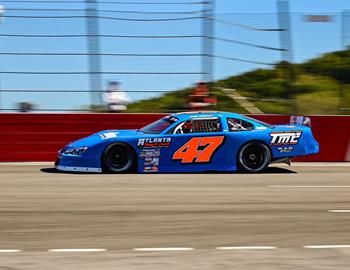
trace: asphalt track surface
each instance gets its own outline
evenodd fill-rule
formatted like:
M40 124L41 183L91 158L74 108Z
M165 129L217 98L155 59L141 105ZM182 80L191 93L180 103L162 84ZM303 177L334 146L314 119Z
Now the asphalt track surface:
M275 166L263 174L252 175L246 174L136 174L114 175L58 173L48 164L0 164L0 270L35 269L82 269L86 270L125 269L260 269L264 270L273 269L350 269L350 163L338 164L295 164L291 166Z

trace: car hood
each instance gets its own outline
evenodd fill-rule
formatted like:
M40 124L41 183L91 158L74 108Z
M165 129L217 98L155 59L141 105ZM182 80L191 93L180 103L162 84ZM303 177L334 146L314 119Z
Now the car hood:
M89 136L72 142L68 144L65 148L66 149L76 147L92 146L102 142L110 140L114 140L121 137L134 137L143 133L137 130L105 130L96 133Z

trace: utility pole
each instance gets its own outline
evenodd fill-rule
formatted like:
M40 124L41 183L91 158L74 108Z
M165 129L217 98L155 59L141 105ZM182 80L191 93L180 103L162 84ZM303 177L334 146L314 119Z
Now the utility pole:
M350 10L343 10L342 13L341 18L342 16L342 22L341 37L342 49L346 50L350 43L349 41L350 37Z
M90 85L91 105L101 105L102 103L101 93L102 87L102 80L100 72L101 72L100 50L99 29L99 24L97 16L97 0L86 0L86 12L87 20L86 18L87 36L88 34L87 41L88 49L89 57L88 55L89 67L90 74L89 77Z
M208 0L203 3L202 17L202 74L203 72L202 79L203 81L210 82L214 80L213 76L214 64L214 56L213 58L214 50L214 22L215 0Z

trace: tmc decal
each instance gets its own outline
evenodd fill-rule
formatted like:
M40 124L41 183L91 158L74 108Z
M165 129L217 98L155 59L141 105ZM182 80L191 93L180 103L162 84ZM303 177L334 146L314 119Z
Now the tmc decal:
M279 145L294 144L292 145L298 144L300 138L302 134L302 131L292 131L288 132L278 132L270 133L271 139L270 145Z

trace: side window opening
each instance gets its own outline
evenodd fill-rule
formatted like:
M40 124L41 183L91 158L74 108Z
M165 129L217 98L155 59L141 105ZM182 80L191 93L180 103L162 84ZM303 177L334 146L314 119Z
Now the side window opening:
M199 133L221 132L221 127L219 119L215 118L216 119L204 119L188 120L184 122L179 124L174 130L174 134L178 134Z
M254 129L254 125L251 123L242 119L234 118L227 118L227 122L229 129L229 131L233 132L240 131L249 131Z

